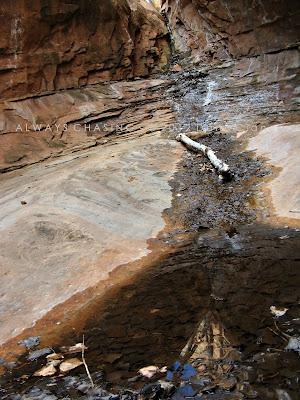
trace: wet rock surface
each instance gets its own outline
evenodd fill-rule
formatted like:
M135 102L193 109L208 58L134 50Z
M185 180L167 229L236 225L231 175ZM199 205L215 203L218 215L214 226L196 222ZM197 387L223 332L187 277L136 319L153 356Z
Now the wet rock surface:
M235 176L233 182L222 184L204 156L186 151L178 169L170 183L173 189L172 207L164 211L166 226L157 237L149 242L152 253L141 261L143 266L139 271L132 263L121 267L128 279L108 287L104 295L97 285L72 304L72 312L67 313L65 308L62 326L53 327L53 315L29 332L41 333L40 349L51 347L58 353L62 346L70 346L81 341L84 332L86 340L86 359L96 387L92 388L82 365L67 376L55 376L51 378L33 378L33 373L46 363L45 358L30 362L24 357L17 360L17 368L9 369L4 359L7 371L1 382L3 399L98 399L150 399L169 398L180 400L188 398L203 399L298 399L298 376L300 368L297 346L289 349L288 343L296 343L299 333L299 229L282 223L273 224L272 211L268 206L266 195L260 191L261 183L272 177L272 170L252 152L246 150L245 139L255 135L264 126L295 122L299 117L296 105L297 64L289 70L281 71L281 81L273 70L268 70L269 62L249 59L210 71L193 70L170 74L167 78L174 83L167 88L178 121L170 123L164 134L171 139L180 130L194 130L198 126L212 134L200 141L210 146L231 166ZM167 371L150 379L137 377L139 368L149 366L168 367ZM288 309L282 316L277 318L271 311L272 305L276 309Z
M299 276L297 269L299 262L299 234L296 230L285 228L277 229L254 223L248 223L226 231L221 227L215 232L202 226L199 233L192 227L191 235L178 231L160 238L168 247L178 248L161 261L151 265L130 283L103 298L93 302L78 315L89 316L85 323L84 331L87 338L86 358L97 388L92 390L82 367L73 376L38 379L26 378L46 362L40 359L30 363L19 360L18 370L14 369L11 378L6 374L4 398L19 398L5 394L11 392L26 393L29 398L92 398L169 398L180 399L198 396L209 399L243 398L278 399L277 392L288 393L291 399L297 398L298 385L299 357L297 352L285 350L288 340L285 335L292 337L299 335L299 291ZM135 377L139 368L148 365L169 366L168 372L162 375L159 382ZM189 166L180 170L181 178L188 182L189 177L198 173L199 164L196 159L193 168ZM62 344L73 344L82 338L77 328L74 333L66 335L60 340ZM274 305L289 309L284 316L276 319L270 312L270 307ZM185 215L188 220L193 214L189 213L195 206L189 206ZM197 193L198 188L189 189L187 196ZM171 384L165 388L161 381ZM289 240L280 239L288 234ZM176 359L181 361L173 364Z

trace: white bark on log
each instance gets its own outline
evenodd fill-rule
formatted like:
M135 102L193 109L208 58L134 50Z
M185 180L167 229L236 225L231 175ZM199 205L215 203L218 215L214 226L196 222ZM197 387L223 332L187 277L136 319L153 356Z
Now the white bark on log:
M190 148L195 151L200 151L205 155L206 155L212 164L222 177L227 177L227 178L231 177L230 169L228 165L224 162L218 158L211 148L210 148L191 139L186 135L182 133L180 134L175 138L185 144L188 148Z

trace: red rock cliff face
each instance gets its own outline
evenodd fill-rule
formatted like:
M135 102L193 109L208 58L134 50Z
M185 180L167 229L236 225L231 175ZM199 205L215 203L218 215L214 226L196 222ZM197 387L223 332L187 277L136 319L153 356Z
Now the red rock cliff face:
M0 3L0 98L10 98L68 88L74 88L108 79L121 79L136 76L145 76L152 72L163 69L167 65L169 49L164 21L157 11L145 2L136 0L10 0Z
M175 49L185 56L190 55L194 61L207 64L244 56L252 56L264 53L276 51L295 46L299 38L300 23L299 18L299 2L295 0L194 0L163 0L163 9L169 20L173 35Z

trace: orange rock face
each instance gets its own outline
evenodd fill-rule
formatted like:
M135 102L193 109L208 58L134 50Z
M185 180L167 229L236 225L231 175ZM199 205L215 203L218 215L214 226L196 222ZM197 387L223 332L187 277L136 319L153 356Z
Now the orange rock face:
M124 79L137 76L146 76L152 72L159 71L167 65L169 54L169 47L167 37L167 30L162 17L156 10L145 2L136 0L74 0L70 1L52 0L36 0L30 1L17 0L0 3L0 94L1 98L16 98L31 94L36 94L68 88L76 88L101 81L113 79Z
M192 60L202 64L210 64L246 56L254 56L264 53L274 52L288 48L295 47L299 39L300 22L299 17L299 5L297 0L256 1L248 0L234 0L226 1L216 0L212 1L200 0L163 0L163 10L169 20L172 31L174 46L177 51L185 56L191 56Z

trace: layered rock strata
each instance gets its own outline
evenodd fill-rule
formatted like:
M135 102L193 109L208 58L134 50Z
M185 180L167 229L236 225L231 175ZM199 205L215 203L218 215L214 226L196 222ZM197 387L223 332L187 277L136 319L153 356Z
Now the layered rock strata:
M129 82L102 83L79 89L73 89L36 97L20 100L0 102L0 172L6 172L53 157L81 150L111 141L118 137L127 140L132 136L142 136L147 133L163 131L174 118L174 115L164 96L165 89L171 84L168 80L154 79Z
M245 56L254 56L265 53L274 52L284 49L297 46L299 42L299 29L300 23L298 2L294 0L261 1L239 0L228 1L218 0L214 1L198 0L163 0L163 10L169 22L172 33L175 50L185 56L191 56L192 60L203 64L215 63L226 60L238 58Z
M45 0L24 1L18 0L2 2L0 6L0 94L1 98L12 98L69 88L76 88L106 80L130 78L136 76L146 76L152 72L159 71L167 66L169 51L166 26L160 14L145 1L131 0L101 0L91 1L75 0L71 1Z

